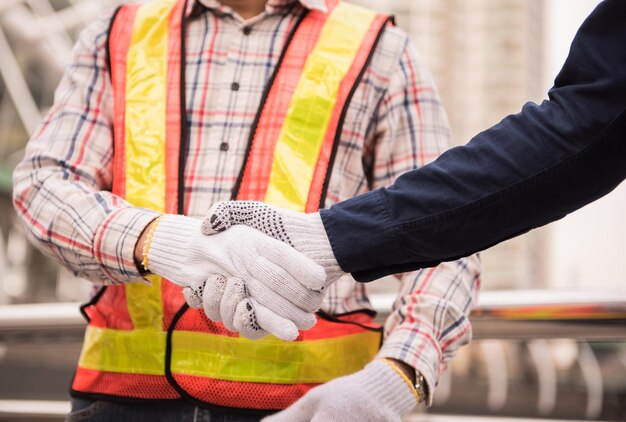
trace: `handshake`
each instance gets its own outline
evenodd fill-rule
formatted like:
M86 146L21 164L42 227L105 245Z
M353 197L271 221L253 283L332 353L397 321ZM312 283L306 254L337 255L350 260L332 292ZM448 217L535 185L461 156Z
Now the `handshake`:
M146 230L146 238L138 243L145 269L183 287L183 294L189 306L203 310L212 321L222 321L226 328L251 339L257 339L272 334L281 339L289 341L296 339L299 329L304 330L311 328L317 322L314 313L320 308L326 288L343 274L335 258L319 214L304 214L272 207L260 202L241 201L220 203L212 207L203 221L191 217L167 214L154 221Z

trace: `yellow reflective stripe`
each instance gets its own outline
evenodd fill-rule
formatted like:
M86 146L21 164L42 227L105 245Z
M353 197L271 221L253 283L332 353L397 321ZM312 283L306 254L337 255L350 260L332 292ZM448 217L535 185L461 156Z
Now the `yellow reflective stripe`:
M126 82L125 117L126 200L136 206L163 212L165 208L165 189L166 170L165 166L167 77L169 30L170 14L175 4L175 0L164 0L143 5L138 9L133 28L132 38L127 57ZM137 284L126 284L126 295L128 310L135 328L149 328L162 330L162 318L163 310L161 294L161 278L156 276L151 279L153 285Z
M125 285L127 308L135 329L153 329L163 331L163 310L161 284L161 276L153 275L147 278L151 281L151 285L139 283L130 283Z
M103 371L138 374L164 375L164 365L166 338L166 333L162 331L156 331L152 329L138 330L118 330L87 326L83 347L78 365L83 368Z
M294 342L285 342L272 337L256 340L229 337L203 333L174 331L173 336L172 372L187 375L203 376L225 380L285 384L310 383L320 383L358 371L374 358L379 349L380 333L367 331L362 333L332 338Z
M172 340L173 346L171 369L173 373L208 377L225 380L287 384L308 383L321 383L359 370L374 358L379 348L380 333L368 332L339 337L301 342L284 342L272 337L255 341L212 334L184 331L174 331ZM79 362L80 367L104 371L149 374L162 374L165 343L165 333L148 330L128 331L88 327L85 337L85 346ZM99 344L106 344L115 349L103 350ZM97 347L91 347L95 342L99 343Z
M174 4L173 0L147 3L138 9L134 25L132 38L127 57L126 82L125 130L126 174L126 199L134 205L163 212L165 204L165 185L166 101L168 52L168 28L170 11Z
M360 7L340 2L333 10L323 28L316 44L307 60L291 101L276 145L268 189L264 201L269 203L298 211L304 212L309 190L318 158L337 96L340 83L348 71L376 15L375 13Z

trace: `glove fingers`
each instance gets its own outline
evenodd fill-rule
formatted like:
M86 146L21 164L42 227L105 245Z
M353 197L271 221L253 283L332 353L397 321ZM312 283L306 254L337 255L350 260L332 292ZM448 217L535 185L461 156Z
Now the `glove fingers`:
M202 297L202 306L207 317L213 321L218 322L222 320L220 313L221 302L225 292L227 284L227 279L222 275L212 275L207 279Z
M279 213L269 206L263 203L254 201L231 201L216 204L209 209L207 216L204 220L201 229L204 235L209 235L225 230L233 225L245 225L255 229L269 236L283 241L288 242L288 238L285 232L276 230L277 226L282 228L282 223Z
M202 308L202 302L203 292L205 285L205 281L191 281L188 285L183 288L182 293L188 305L193 308L198 309Z
M306 330L315 325L316 319L314 314L306 311L295 305L283 296L277 294L266 285L255 279L251 279L247 281L248 295L262 305L278 315L288 320L293 322L298 329Z
M246 291L246 287L243 281L240 278L232 277L227 279L226 286L220 302L220 313L224 326L231 331L236 331L233 323L237 305L247 296Z
M259 303L254 298L249 298L256 316L256 321L261 328L282 340L289 341L293 341L298 337L299 331L293 322L278 315Z
M270 333L263 329L257 319L257 307L255 306L250 298L245 298L237 305L234 317L234 328L243 336L249 339L256 340L266 336Z
M287 273L305 287L317 291L322 290L326 283L327 275L323 268L312 260L289 245L267 237L264 242L259 245L259 249L260 255L268 261L283 269Z
M211 207L201 225L201 230L204 235L212 235L224 231L233 225L230 214L229 202L224 202L215 204Z
M199 297L197 292L190 287L189 286L185 286L182 291L182 293L184 297L187 304L192 308L198 309L201 308L201 303L202 299L200 298Z

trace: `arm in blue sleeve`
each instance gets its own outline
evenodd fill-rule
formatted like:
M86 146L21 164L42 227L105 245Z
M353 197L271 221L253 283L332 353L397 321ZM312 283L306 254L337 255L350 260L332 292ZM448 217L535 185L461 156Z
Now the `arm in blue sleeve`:
M429 165L400 176L393 185L353 198L320 212L339 265L360 281L369 281L385 275L431 266L485 249L500 242L556 220L612 191L626 176L626 23L626 1L608 0L599 5L583 24L575 37L568 57L545 101L540 105L528 102L518 114L507 117L498 124L474 137L467 145L449 150Z

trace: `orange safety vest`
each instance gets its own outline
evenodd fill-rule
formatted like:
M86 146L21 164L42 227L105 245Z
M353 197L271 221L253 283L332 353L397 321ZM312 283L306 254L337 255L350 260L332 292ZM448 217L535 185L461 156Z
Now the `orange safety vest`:
M89 322L72 389L74 395L144 399L173 399L185 397L216 406L265 410L284 409L317 384L358 371L375 356L381 341L380 327L373 325L371 312L358 312L336 318L319 312L316 327L302 332L295 342L284 342L272 336L254 341L240 337L185 304L180 287L153 275L151 285L136 283L104 287L82 310ZM233 198L263 201L296 210L310 212L322 206L343 120L351 97L389 18L354 5L328 0L329 13L305 11L292 29L265 93L251 133L246 161L234 189ZM184 75L184 37L186 0L159 0L142 5L128 4L118 9L110 29L108 45L114 100L114 167L113 192L136 206L167 213L182 213L185 126Z

